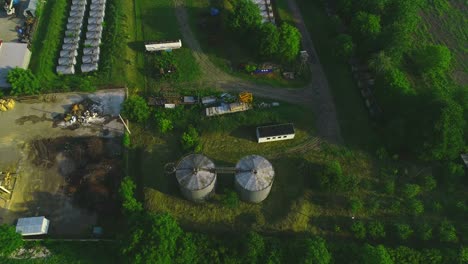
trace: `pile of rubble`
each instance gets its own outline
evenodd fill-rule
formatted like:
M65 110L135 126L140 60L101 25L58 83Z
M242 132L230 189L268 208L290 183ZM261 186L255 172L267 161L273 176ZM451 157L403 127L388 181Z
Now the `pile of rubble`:
M73 104L69 112L65 114L63 120L58 123L58 126L63 128L82 125L83 126L94 124L101 124L105 122L106 118L102 114L102 107L97 103L89 99L87 99L79 103Z

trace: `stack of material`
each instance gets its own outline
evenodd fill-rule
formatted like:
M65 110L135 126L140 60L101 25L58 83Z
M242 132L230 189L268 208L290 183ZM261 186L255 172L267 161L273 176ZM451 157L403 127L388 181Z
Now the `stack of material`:
M74 74L75 72L74 66L76 63L76 57L78 53L77 51L79 47L80 38L86 6L87 4L87 0L72 0L72 4L70 10L63 42L62 50L60 52L60 56L58 60L58 64L56 70L58 74Z
M103 27L102 25L104 21L106 2L106 0L91 0L90 10L86 35L83 51L81 70L84 73L98 70L99 55L100 51L99 46L101 44L101 40Z

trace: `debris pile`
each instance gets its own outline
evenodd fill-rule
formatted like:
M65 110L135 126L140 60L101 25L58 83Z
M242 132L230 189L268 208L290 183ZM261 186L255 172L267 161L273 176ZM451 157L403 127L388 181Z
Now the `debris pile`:
M0 99L0 111L3 112L13 109L15 105L15 101L13 99L9 99L5 100L4 99Z
M79 103L73 104L69 112L65 114L62 121L58 123L58 126L63 128L80 126L81 125L86 126L92 124L101 124L105 122L106 118L102 114L102 107L97 103L89 99L87 99Z

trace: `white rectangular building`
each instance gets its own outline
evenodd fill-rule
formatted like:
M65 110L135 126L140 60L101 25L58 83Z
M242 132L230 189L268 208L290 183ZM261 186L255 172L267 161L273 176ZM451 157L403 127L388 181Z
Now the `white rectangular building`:
M149 43L145 44L145 47L146 51L169 51L174 49L178 49L182 47L182 44L180 38L178 41L170 42L165 42Z
M262 143L276 141L293 139L295 136L295 131L294 126L291 122L286 124L282 124L266 126L257 127L257 131L256 129L258 143Z
M12 86L7 82L7 76L9 71L17 67L23 69L27 69L31 58L31 53L27 46L29 46L25 43L16 43L4 42L0 41L0 88L7 88Z
M46 234L48 233L49 223L50 221L43 216L39 217L37 217L19 218L16 227L16 232L21 234L24 236L41 235Z

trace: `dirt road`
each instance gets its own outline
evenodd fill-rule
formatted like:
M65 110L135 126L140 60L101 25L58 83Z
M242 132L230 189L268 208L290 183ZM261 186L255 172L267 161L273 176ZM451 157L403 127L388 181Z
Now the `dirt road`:
M303 37L303 48L308 51L311 58L309 62L313 80L310 84L303 88L280 88L252 83L230 75L220 69L210 61L208 57L203 51L198 41L190 28L188 16L183 0L174 0L175 12L178 20L185 44L192 49L194 56L199 64L204 74L202 81L205 85L209 86L222 88L223 90L235 92L246 90L252 91L256 95L262 97L306 105L311 105L314 112L318 135L323 138L333 143L341 143L342 139L334 105L333 99L330 93L326 77L322 69L309 34L303 22L302 18L294 0L289 0L290 9L293 11L296 23Z

